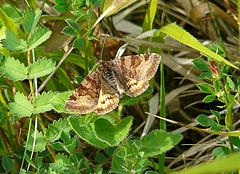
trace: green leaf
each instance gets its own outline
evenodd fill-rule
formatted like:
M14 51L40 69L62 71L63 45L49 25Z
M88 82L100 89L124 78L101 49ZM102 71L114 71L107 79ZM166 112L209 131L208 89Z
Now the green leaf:
M212 77L212 72L210 71L206 71L208 72L201 73L199 77L201 79L211 79Z
M71 27L67 26L63 28L65 29L62 30L62 33L72 36L77 36L77 34Z
M38 168L42 168L42 161L43 157L37 157L37 166Z
M223 128L219 125L214 125L210 127L210 130L213 131L219 131L219 133L222 129Z
M26 32L26 33L30 34L33 31L37 24L41 16L42 12L41 10L36 13L36 14L35 16L35 11L32 9L27 9L24 14L23 19L23 26Z
M26 153L25 155L25 159L30 165L36 169L37 169L36 165L34 163L29 157Z
M68 119L71 126L74 131L83 139L89 143L93 145L101 148L105 148L109 146L108 145L97 137L94 128L94 124L90 122L92 120L88 119L86 119L90 116L86 115L81 117L77 116L70 116Z
M49 38L52 32L47 28L38 27L37 29L32 32L29 36L28 40L27 44L28 42L28 50L31 50L35 48L39 45L41 44Z
M201 71L211 71L209 70L209 66L203 59L199 58L197 58L193 60L193 63L195 67Z
M164 33L172 37L180 42L197 50L213 58L218 61L226 64L232 67L237 68L236 66L235 66L231 63L217 54L206 47L190 34L182 28L173 23L171 24L170 24L161 28L160 30Z
M57 112L61 112L72 113L78 114L77 113L69 111L65 109L65 104L70 95L74 92L72 91L67 91L69 92L60 93L54 96L50 102L51 102L51 104Z
M55 4L57 5L53 6L54 9L61 13L66 13L68 8L67 4Z
M213 80L213 83L214 89L216 93L219 91L220 87L220 85L216 79L214 82Z
M207 84L197 84L197 86L203 93L214 94L214 90Z
M230 77L228 75L227 77L227 82L232 90L237 90L237 89L234 83Z
M7 28L5 29L11 29L11 31L13 31L17 37L21 39L25 39L26 37L19 27L15 24L11 18L7 16L7 15L2 9L1 7L0 10L0 20L2 24Z
M49 165L51 169L57 173L60 173L73 174L76 172L74 171L75 169L72 163L70 163L68 158L64 154L60 154L60 153L56 155L56 161L54 163L50 163L50 165Z
M205 127L214 126L212 125L217 125L217 123L216 122L205 115L204 114L200 114L196 119L197 122L201 125Z
M21 117L30 117L34 109L34 108L30 101L28 101L26 96L23 95L25 94L22 94L18 92L17 92L15 96L14 95L14 100L15 102L10 103L9 106L10 112L15 115Z
M221 116L219 112L218 111L210 110L214 115L216 118L218 123L220 123Z
M115 125L114 125L107 120L102 118L96 120L94 124L95 124L95 129L97 137L105 142L111 146L115 146L121 142L127 135L131 126L133 117L128 117L121 120L122 121Z
M35 143L34 152L43 152L45 149L47 143L46 138L42 133L43 132L38 132L37 130L36 135L36 139ZM30 137L28 141L28 144L25 145L25 148L30 151L32 151L34 139L34 134L35 134L34 130L31 130L30 133Z
M203 102L208 103L212 102L216 97L216 95L212 94L214 95L207 95L203 100Z
M103 2L103 0L92 0L92 5L95 7L101 6Z
M78 23L74 20L70 18L71 19L67 19L65 20L68 24L75 32L75 33L79 34L80 30Z
M10 159L7 155L3 154L2 163L2 165L4 169L6 172L10 172L14 167L15 166L14 163L11 158Z
M32 103L34 103L32 104L36 107L33 112L35 114L41 113L52 110L53 108L54 107L50 104L50 100L53 98L54 94L52 91L47 92L49 93L43 92L42 94L38 94L37 96Z
M28 74L28 79L38 78L46 75L51 73L52 72L56 69L55 64L56 66L56 62L51 59L43 58L42 59L38 59L37 61L32 64L31 63L28 67L29 76Z
M148 6L148 8L144 19L143 26L143 31L141 32L145 32L151 30L152 30L152 26L154 21L157 8L157 0L151 0Z
M187 169L180 170L176 172L172 172L172 174L194 174L213 173L223 173L235 171L239 170L240 166L240 157L239 159L240 153L233 153L227 156L228 157L217 159L218 160L207 161L209 162L199 164Z
M73 47L76 48L82 48L84 44L84 42L82 38L80 37L79 37L75 39L73 43Z
M52 143L51 146L52 148L58 151L61 151L65 149L62 147L66 146L61 142L54 142L56 143Z
M71 129L71 128L67 120L68 119L59 119L58 121L54 120L52 124L49 124L47 130L46 128L46 133L45 135L48 141L48 142L52 142L58 140L60 138L62 131L66 132L68 133Z
M21 61L17 60L16 60L12 57L5 57L3 61L2 67L1 65L0 68L0 74L1 72L4 76L5 77L11 80L16 80L14 81L23 80L27 78L27 68L24 66L25 65L19 62Z
M9 50L13 51L17 51L21 50L23 51L27 51L27 45L26 41L25 41L22 39L18 39L14 33L9 30L6 30L6 37L7 37L6 39L2 39L2 45Z
M106 11L107 10L112 6L115 7L110 11L109 11L105 17L107 17L115 13L116 13L121 10L129 6L138 0L120 0L122 1L116 0L112 0L110 1L104 1L104 2L101 7L102 7L101 9L102 13Z
M144 152L144 156L151 156L160 154L165 152L169 150L175 146L182 138L182 135L178 134L173 134L160 130L155 130L148 135L144 136L142 140L142 146L139 150Z
M54 0L55 4L63 4L67 3L67 0Z
M94 159L96 162L101 163L102 163L106 162L106 158L104 154L100 152L98 152Z
M124 97L120 100L119 104L126 105L132 105L136 103L142 98L149 95L153 92L153 89L150 85L149 87L144 93L139 96L135 97L130 97L126 95L124 95Z

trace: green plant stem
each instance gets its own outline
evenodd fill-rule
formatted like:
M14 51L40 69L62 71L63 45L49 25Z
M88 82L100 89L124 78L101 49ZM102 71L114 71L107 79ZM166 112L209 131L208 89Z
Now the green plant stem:
M163 61L161 61L160 68L161 84L160 93L161 97L160 95L161 106L160 115L165 118L166 118L166 114L165 99L165 85L164 74L164 70ZM159 164L159 174L164 174L165 158L165 153L164 153L160 155L159 156L158 160ZM161 120L160 123L160 129L162 130L166 130L166 122L165 120Z

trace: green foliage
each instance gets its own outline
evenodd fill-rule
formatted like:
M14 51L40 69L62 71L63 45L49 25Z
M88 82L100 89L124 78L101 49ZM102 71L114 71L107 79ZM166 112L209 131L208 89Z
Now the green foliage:
M34 107L24 94L22 94L19 92L18 91L14 97L14 102L10 103L9 108L11 113L17 116L22 117L30 117L34 110Z
M35 143L34 152L43 152L45 150L46 146L47 143L46 138L42 133L37 131L35 132L36 131L32 130L30 132L30 139L29 137L28 142L25 147L25 148L30 151L33 151L32 147L33 149L34 137L35 135L34 134L36 133L36 139Z
M19 60L16 60L12 57L5 57L3 61L3 63L1 67L0 68L0 73L1 73L7 78L11 80L15 80L15 81L19 80L23 80L27 78L27 69L22 62L21 64Z
M111 146L115 146L121 142L127 135L129 131L130 127L132 123L132 117L127 117L122 120L117 124L113 124L109 121L106 119L101 118L97 119L94 123L94 128L96 132L97 137L102 141L106 143Z
M217 123L205 115L204 114L200 114L196 119L197 122L203 126L206 127L217 125Z
M57 122L56 120L51 124L49 124L47 130L46 128L46 132L45 136L46 136L48 142L53 142L57 140L61 137L61 133L64 132L69 133L69 132L71 129L70 125L68 123L67 119L59 119Z
M35 114L41 113L49 111L53 109L53 107L50 103L50 100L53 98L54 94L52 91L47 92L49 93L44 92L40 95L39 93L37 96L32 103L33 103L33 104L35 108L33 112Z
M14 164L11 158L10 158L6 155L4 153L2 160L2 165L6 172L10 172L14 167Z
M55 64L56 66L56 62L53 61L53 60L45 58L41 58L43 59L38 59L37 61L32 64L31 63L28 67L29 76L28 74L28 79L38 78L46 75L49 74L56 69Z
M28 50L31 50L35 48L41 44L49 38L52 32L47 28L38 27L38 28L31 33L30 34L28 38L28 42L27 40L28 46Z
M42 12L40 9L35 15L35 11L32 9L26 9L26 10L23 17L23 25L24 29L26 32L26 33L30 34L34 29L39 21L39 20L41 16Z
M207 84L198 84L197 86L203 93L214 94L214 90Z
M6 33L7 38L2 40L2 45L9 50L14 51L18 51L20 50L27 51L27 45L26 41L25 41L22 39L18 39L14 33L9 30L7 30Z
M74 171L75 169L73 165L69 160L64 154L60 154L60 153L56 155L56 160L55 162L50 164L50 168L57 173L65 173L72 174L76 173Z
M29 8L22 12L18 7L18 2L9 6L8 10L3 4L0 8L0 29L2 47L0 47L0 83L0 124L1 128L0 151L1 162L0 167L0 173L83 173L146 173L150 174L168 172L172 169L166 168L164 162L165 154L179 143L183 137L179 134L171 134L160 129L164 128L165 122L161 121L160 124L146 124L149 133L141 130L143 124L138 124L146 119L144 112L152 109L151 102L147 102L153 95L153 91L157 93L161 91L161 104L160 115L165 116L165 104L164 81L164 71L168 72L167 66L171 67L167 59L163 59L165 67L161 67L161 75L150 81L150 87L141 95L133 98L125 95L120 99L118 112L113 111L105 115L99 115L92 113L80 116L66 114L79 114L65 110L65 102L74 91L68 91L73 89L84 79L91 69L95 70L98 66L94 60L95 56L112 59L118 47L123 44L116 39L102 38L102 34L108 32L110 36L123 37L123 41L132 44L142 52L152 52L159 53L167 47L174 50L174 46L165 46L165 38L169 36L199 51L208 58L206 62L201 58L194 59L193 63L197 69L204 72L200 75L201 82L197 86L204 93L208 94L202 101L211 104L218 100L223 103L219 108L226 109L224 114L210 109L217 121L201 113L195 120L201 125L205 127L202 131L211 131L221 135L229 135L229 141L223 142L218 140L222 145L212 150L212 156L220 161L215 161L188 169L185 173L209 172L210 170L216 173L239 169L239 158L231 154L240 149L239 131L233 131L233 107L236 101L240 101L240 80L232 70L231 56L222 44L215 43L206 47L184 29L175 24L171 24L160 28L165 20L169 22L172 18L171 14L165 15L158 8L157 0L151 0L149 4L134 0L127 1L79 0L54 0L55 6L46 0L41 7L34 1L29 1ZM116 19L124 18L125 21L136 17L136 13L131 11L136 8L145 17L143 22L139 17L137 27L141 21L144 34L135 38L124 36L124 31L118 31ZM51 7L63 14L57 15L46 9L46 5ZM181 64L173 70L179 73L178 69L184 69ZM127 26L134 27L135 23L129 20ZM124 16L130 9L131 15ZM148 41L139 39L147 36ZM140 134L144 132L145 136L140 139ZM185 77L191 80L191 71L190 75ZM116 16L103 19L113 14ZM125 107L125 105L133 105L133 107ZM116 13L124 9L123 13ZM186 52L185 48L178 47ZM157 83L161 78L161 84ZM231 132L221 132L227 130ZM168 51L164 50L164 54Z

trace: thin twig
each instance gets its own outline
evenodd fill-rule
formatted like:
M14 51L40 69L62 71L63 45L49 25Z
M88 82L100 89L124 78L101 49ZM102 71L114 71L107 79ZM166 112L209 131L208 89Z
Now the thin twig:
M73 47L71 46L68 51L64 54L62 58L58 64L56 68L47 78L41 85L38 89L37 93L38 91L38 93L42 91L42 90L48 82L53 76L54 74L58 69L63 62L71 52L73 49Z

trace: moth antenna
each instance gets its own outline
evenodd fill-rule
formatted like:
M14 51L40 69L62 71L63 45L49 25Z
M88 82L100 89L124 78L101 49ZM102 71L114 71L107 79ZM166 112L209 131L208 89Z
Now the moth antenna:
M104 48L106 41L107 37L105 37L104 41L101 52L100 56L100 60L102 60L102 57ZM108 35L108 32L107 33Z

